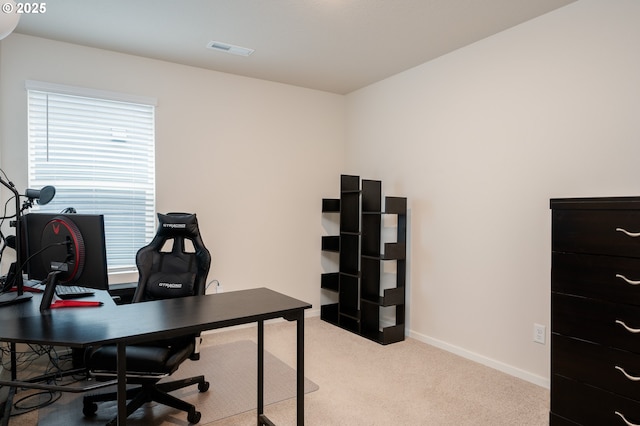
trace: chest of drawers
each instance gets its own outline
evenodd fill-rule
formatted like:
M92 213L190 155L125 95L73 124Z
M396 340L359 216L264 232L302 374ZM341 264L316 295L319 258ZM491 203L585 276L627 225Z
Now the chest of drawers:
M627 426L640 425L640 197L610 197L604 198L553 199L550 204L552 211L551 329L551 402L550 425L616 425Z

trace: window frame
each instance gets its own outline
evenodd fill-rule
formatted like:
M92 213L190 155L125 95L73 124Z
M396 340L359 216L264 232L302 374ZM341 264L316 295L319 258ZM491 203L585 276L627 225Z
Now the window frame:
M120 182L121 188L120 193L144 192L146 196L134 198L144 201L143 206L136 209L144 213L141 219L144 227L143 232L135 225L138 232L138 238L134 243L133 232L124 233L125 236L116 241L116 237L109 236L110 228L115 229L116 224L111 222L121 221L117 225L121 231L127 227L122 219L115 219L115 212L103 211L98 207L90 211L78 211L78 213L99 213L105 215L105 230L107 241L107 256L109 260L109 247L111 246L112 260L114 255L118 253L118 265L108 265L109 275L138 272L135 266L135 253L137 249L148 242L155 233L156 174L155 153L155 123L157 100L153 98L108 91L27 80L25 86L27 93L28 115L28 177L29 187L38 188L45 185L51 185L56 186L55 182L38 181L32 169L39 166L34 164L34 143L42 144L42 134L36 136L33 127L36 116L44 113L32 111L33 105L32 92L38 92L70 100L74 98L83 98L83 102L90 102L95 99L97 105L105 102L117 109L117 104L142 106L146 110L144 118L147 133L142 136L143 140L138 148L126 148L133 151L137 150L143 153L149 160L143 168L147 169L144 174L146 181L143 189L128 187ZM44 144L48 144L51 136L49 126L54 119L49 117L49 105L47 96L45 117L36 117L40 120L39 127L44 122L46 135ZM52 201L52 206L34 206L34 210L53 212L59 211L60 204L56 203L55 209ZM85 139L90 140L93 146L97 146L95 133ZM128 239L131 247L122 248L119 244ZM74 159L79 160L83 154L78 154ZM64 174L63 168L56 179L62 179L58 176ZM100 186L108 187L109 183L101 183ZM90 187L83 182L76 185ZM81 182L77 178L73 177L71 181ZM52 134L55 141L55 130L51 130ZM70 122L73 123L76 118L72 116ZM117 152L119 148L115 147L112 152ZM112 136L111 144L116 141ZM57 198L61 192L57 189ZM120 142L127 142L126 137ZM118 127L112 127L113 132ZM99 158L96 163L102 163ZM114 191L118 185L114 184ZM99 111L95 116L100 116ZM78 143L73 141L68 144ZM121 165L116 159L116 164ZM110 205L107 201L104 205ZM142 241L142 233L145 241ZM96 182L100 179L98 175ZM101 198L97 196L95 200Z

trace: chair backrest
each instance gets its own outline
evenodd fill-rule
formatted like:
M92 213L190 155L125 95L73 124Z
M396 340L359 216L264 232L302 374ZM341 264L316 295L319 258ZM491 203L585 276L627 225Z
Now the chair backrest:
M174 213L162 214L158 213L158 228L155 236L149 244L138 251L136 257L136 262L139 273L139 281L134 297L133 302L181 297L193 295L204 295L206 288L206 280L211 261L210 253L204 245L199 231L197 219L195 214L181 213ZM191 243L189 248L187 241Z

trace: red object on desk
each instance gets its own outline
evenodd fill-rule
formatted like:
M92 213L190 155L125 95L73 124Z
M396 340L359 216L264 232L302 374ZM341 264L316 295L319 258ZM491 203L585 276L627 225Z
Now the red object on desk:
M26 285L23 286L23 291L26 292L41 293L45 290L42 289ZM13 286L9 291L14 292L18 291L17 290L17 287Z
M50 309L68 307L96 307L104 305L99 301L87 301L65 300L57 300L50 305Z
M42 293L44 290L40 288L33 287L31 286L26 285L23 287L23 291L28 292L38 293ZM16 287L12 288L12 291L17 291Z

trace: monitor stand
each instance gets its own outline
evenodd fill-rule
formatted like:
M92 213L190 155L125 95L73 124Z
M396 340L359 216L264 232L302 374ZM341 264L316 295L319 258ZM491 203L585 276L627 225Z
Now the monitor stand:
M54 271L49 273L47 277L43 283L45 287L44 291L40 305L40 311L43 312L49 310L53 300L57 283L57 275L64 271Z
M3 306L20 303L30 300L34 296L30 293L24 293L23 289L22 276L17 276L17 268L15 262L11 264L6 277L6 283L13 283L13 289L7 291L7 292L0 294L0 307Z
M30 293L24 293L20 296L17 291L11 291L1 294L0 295L0 307L8 305L20 303L25 302L31 299L33 295Z

